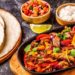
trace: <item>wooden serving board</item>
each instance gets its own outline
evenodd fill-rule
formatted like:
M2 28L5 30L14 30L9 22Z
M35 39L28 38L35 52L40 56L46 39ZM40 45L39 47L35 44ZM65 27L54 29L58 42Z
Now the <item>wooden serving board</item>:
M15 53L10 60L9 63L11 71L15 74L13 75L33 75L23 69L18 60L17 57L16 53ZM71 69L73 70L69 70L67 71L54 74L55 75L75 75L75 69Z

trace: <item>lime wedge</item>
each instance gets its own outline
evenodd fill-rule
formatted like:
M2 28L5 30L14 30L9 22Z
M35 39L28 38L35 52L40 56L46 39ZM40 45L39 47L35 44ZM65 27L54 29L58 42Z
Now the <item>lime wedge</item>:
M50 24L30 24L30 27L32 31L38 34L45 32L51 29L52 25Z

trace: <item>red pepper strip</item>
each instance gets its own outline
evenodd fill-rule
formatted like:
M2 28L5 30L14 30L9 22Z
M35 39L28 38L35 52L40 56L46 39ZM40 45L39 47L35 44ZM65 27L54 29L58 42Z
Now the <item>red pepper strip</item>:
M75 31L75 26L73 26L72 31Z
M71 42L71 40L70 39L66 39L66 40L61 41L61 45L66 46L70 44Z
M58 64L58 61L54 61L56 62L52 62L51 65L53 68L58 69L62 68L62 66Z
M41 67L45 67L49 65L49 63L43 63L38 65Z
M71 32L73 34L75 34L75 26L73 26Z
M36 39L38 41L43 38L50 38L50 35L48 34L41 34L37 36Z
M30 70L34 70L35 68L36 67L28 64L27 65L28 69Z
M45 67L50 65L54 68L58 69L62 67L58 64L58 61L54 61L56 62L47 63L43 63L38 66L43 67Z
M59 64L58 63L57 61L56 61L54 62L53 63L52 61L51 66L54 67Z
M27 56L25 53L24 58L24 64L26 64L26 60Z

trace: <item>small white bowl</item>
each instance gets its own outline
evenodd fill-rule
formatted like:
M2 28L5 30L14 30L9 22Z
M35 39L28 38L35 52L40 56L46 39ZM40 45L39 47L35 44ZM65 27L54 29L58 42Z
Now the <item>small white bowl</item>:
M63 7L68 6L75 6L75 3L65 3L67 4L63 4L59 6L56 10L56 19L58 23L59 24L64 26L65 25L75 24L75 21L66 21L61 19L58 14L59 14L59 12ZM65 13L66 13L66 12L65 11Z

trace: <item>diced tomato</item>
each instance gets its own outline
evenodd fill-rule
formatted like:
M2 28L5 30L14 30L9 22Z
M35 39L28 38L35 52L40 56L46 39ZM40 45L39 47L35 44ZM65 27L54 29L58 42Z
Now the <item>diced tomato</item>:
M67 39L62 41L61 40L61 45L66 46L70 44L71 43L71 39Z
M22 9L23 13L24 11L24 10L28 9L24 6Z
M36 39L38 41L43 38L50 38L50 35L48 34L41 34L37 36Z
M26 9L22 12L24 12L24 14L28 15L29 14L29 10Z
M47 6L46 5L46 2L42 2L41 5L43 7Z
M33 4L33 8L34 7L38 6L38 1L36 0L34 0Z
M24 5L22 9L23 12L24 12L24 14L26 14L27 16L33 16L33 17L41 16L44 15L48 11L47 2L42 2L37 0L33 0L33 1L27 1ZM32 12L29 11L32 10ZM39 7L39 6L41 6ZM32 13L32 12L34 12ZM44 9L43 9L44 8Z
M45 14L44 10L40 10L40 15L44 15Z
M49 10L47 9L49 8L45 7L43 9L45 13Z
M28 8L26 7L30 6L26 3L24 5L24 7Z
M38 7L34 7L33 10L34 12L38 13L39 12L39 8Z
M24 10L24 14L28 15L26 16L31 16L32 13L34 13L30 10L26 10L28 9Z
M29 5L32 6L33 6L33 2L31 0Z
M37 13L34 13L30 16L37 17L38 16Z
M32 12L33 14L32 10L29 10L28 16L31 16Z
M48 3L46 3L46 7L48 8Z
M31 10L28 12L31 14L33 14L33 11Z

